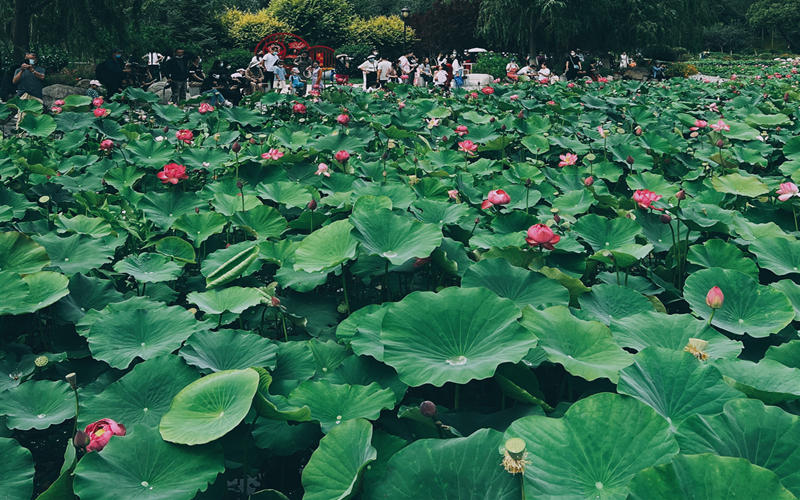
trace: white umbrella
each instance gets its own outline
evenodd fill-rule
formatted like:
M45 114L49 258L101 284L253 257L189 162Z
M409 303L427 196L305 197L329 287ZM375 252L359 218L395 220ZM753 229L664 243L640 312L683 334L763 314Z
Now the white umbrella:
M487 49L481 48L472 48L465 51L468 53L481 53L488 52Z

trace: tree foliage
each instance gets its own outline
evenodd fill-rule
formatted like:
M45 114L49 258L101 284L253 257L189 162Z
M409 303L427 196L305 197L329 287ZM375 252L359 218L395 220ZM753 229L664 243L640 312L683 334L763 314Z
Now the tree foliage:
M279 19L265 9L254 12L249 12L236 9L227 9L220 18L221 24L225 28L227 35L237 46L244 47L250 47L255 45L263 38L273 33L284 32L291 32L295 30L293 26Z
M351 4L346 0L272 0L267 11L283 22L295 28L296 33L313 45L326 45L335 47L345 42L347 34L346 29L354 17L354 12Z
M747 17L750 24L756 27L775 29L784 39L790 49L795 50L800 49L800 2L793 0L758 0L747 10Z
M382 53L394 54L400 51L414 40L415 33L413 29L409 27L404 31L404 24L400 16L379 16L368 19L355 17L347 28L347 39L350 44L368 45L377 49Z

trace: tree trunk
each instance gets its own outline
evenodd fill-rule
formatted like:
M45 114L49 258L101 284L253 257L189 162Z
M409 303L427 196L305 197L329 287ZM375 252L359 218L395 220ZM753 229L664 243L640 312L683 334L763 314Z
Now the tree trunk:
M13 50L13 58L17 64L22 60L27 50L29 50L30 36L30 23L32 12L29 0L15 0L14 5L14 19L12 28L13 32L12 40Z

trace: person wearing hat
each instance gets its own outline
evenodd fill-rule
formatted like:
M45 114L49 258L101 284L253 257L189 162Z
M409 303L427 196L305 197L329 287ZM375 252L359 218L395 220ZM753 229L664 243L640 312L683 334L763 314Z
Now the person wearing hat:
M110 53L110 57L96 67L95 74L96 79L100 81L107 91L109 98L121 90L124 74L125 63L122 58L122 51L119 49L115 49Z
M294 67L291 71L291 75L290 80L292 89L296 95L301 96L305 94L305 82L301 79L300 68Z
M369 88L377 88L377 62L374 54L370 54L362 64L357 67L361 70L364 76L365 90Z
M92 99L100 97L99 87L101 87L101 83L95 79L89 82L89 86L87 90L86 95Z
M335 81L339 84L345 84L349 83L350 59L347 54L337 54L335 64L334 75Z

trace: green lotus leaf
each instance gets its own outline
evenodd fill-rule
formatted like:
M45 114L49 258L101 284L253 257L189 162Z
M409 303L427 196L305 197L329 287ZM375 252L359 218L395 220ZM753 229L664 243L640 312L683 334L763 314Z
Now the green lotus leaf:
M746 258L744 254L738 247L731 243L726 242L720 239L711 239L700 245L693 245L688 248L687 261L705 268L711 268L715 267L739 271L755 278L758 276L758 267L753 260Z
M331 269L355 258L358 241L351 233L353 226L347 219L334 222L317 230L305 237L295 251L295 258L294 269L309 273Z
M590 293L582 295L579 299L581 309L585 311L591 316L604 324L608 325L614 320L640 313L652 311L653 307L649 300L641 294L627 287L616 285L602 284L593 286Z
M534 415L522 418L512 423L506 432L505 438L521 438L527 445L529 464L524 473L526 499L551 498L588 499L626 499L630 481L642 469L667 462L678 452L678 446L669 430L668 423L651 408L633 399L610 393L601 393L577 400L560 419Z
M309 188L296 182L280 181L273 183L261 183L254 187L259 197L284 205L288 208L305 208L309 202L314 198Z
M491 377L500 363L520 361L536 343L535 337L518 324L519 310L511 300L500 298L491 291L481 288L463 288L451 287L438 292L414 292L390 307L384 316L380 331L380 342L384 345L383 361L397 370L400 379L410 386L429 384L440 386L447 382L462 384L471 380Z
M79 497L100 500L116 500L123 498L150 500L192 500L199 491L204 491L225 468L222 449L214 446L180 446L166 442L162 439L157 430L140 424L128 427L126 436L114 436L101 452L86 454L75 467L74 491Z
M719 359L713 364L718 368L733 387L743 392L750 397L762 400L767 404L771 404L800 398L800 369L789 367L771 359L763 359L757 363L745 360L731 359Z
M63 215L59 215L56 220L57 225L65 231L69 231L80 234L85 234L97 238L113 234L114 232L110 224L104 219L96 217L88 217L84 215L79 215L69 218Z
M89 236L75 234L65 237L59 237L54 232L34 238L38 243L45 247L51 261L51 266L60 268L62 272L70 276L76 273L85 273L112 261L116 247L123 242L124 238L118 239L111 237L96 239Z
M795 311L795 320L800 320L800 286L793 281L788 279L784 279L770 284L770 286L784 293L790 301Z
M468 207L464 204L433 200L434 199L419 199L412 204L412 210L417 219L424 223L428 223L442 225L455 224L462 220L469 215L470 211Z
M107 386L98 394L91 396L87 399L81 398L80 427L103 418L110 418L128 427L140 423L157 429L161 418L167 411L174 396L186 386L199 378L199 374L193 369L186 365L180 357L169 354L147 360L134 366L132 370L118 380Z
M32 273L40 270L44 267L50 264L50 259L44 247L38 244L25 234L17 232L4 232L0 234L0 271L6 271L24 274Z
M203 242L211 236L222 232L227 222L224 216L216 212L204 212L196 213L192 212L181 216L173 223L172 227L185 233L190 240L194 243L195 247L199 247Z
M27 299L30 292L30 288L26 281L16 272L0 271L0 288L3 292L3 300L0 304L0 315L9 314L20 314L26 311Z
M590 245L595 252L606 250L619 250L624 252L633 245L635 245L635 237L642 232L641 226L631 219L623 218L608 219L594 214L589 214L579 218L572 228L574 232Z
M237 314L244 312L245 310L262 302L265 297L257 288L233 286L221 289L213 289L206 292L192 292L187 295L187 302L196 304L201 311L211 314L221 314L227 311Z
M123 294L117 291L113 281L87 277L82 274L76 274L69 279L69 294L54 305L54 309L60 317L69 322L76 323L84 316L86 311L103 309L108 303L123 301Z
M795 314L789 299L781 292L771 287L761 285L753 278L737 271L714 268L697 271L686 279L684 297L691 307L693 312L703 318L709 318L712 310L705 302L706 295L712 287L719 286L725 296L723 306L714 313L712 325L738 335L748 334L754 337L765 337L779 331L791 322Z
M33 491L34 481L34 464L31 453L28 449L23 447L13 439L0 436L0 455L4 458L3 473L0 477L0 498L7 500L30 500Z
M794 340L778 346L770 346L764 356L764 359L771 359L791 368L800 368L800 341Z
M366 306L353 313L339 324L336 332L337 338L349 341L351 349L358 355L364 355L371 356L379 361L383 361L384 348L380 340L381 325L389 305L382 306L376 305Z
M252 367L275 367L277 347L266 338L244 331L224 330L198 332L191 337L180 351L180 355L187 363L203 370L218 371L241 369Z
M754 113L750 113L744 117L744 121L750 125L765 128L769 128L782 125L786 125L791 123L791 119L784 114L779 113L775 114Z
M506 259L485 259L469 267L463 276L461 286L465 288L472 288L483 287L495 292L498 296L510 299L521 308L529 305L535 308L539 309L555 305L565 305L569 303L569 291L559 283L544 276L512 265Z
M113 367L121 369L127 368L134 359L140 358L145 360L174 351L188 338L195 333L206 329L206 326L198 322L192 313L179 306L169 306L140 297L135 297L125 301L109 304L102 311L90 310L80 321L77 326L79 333L87 339L92 354L95 358L106 362Z
M29 113L25 113L18 127L25 131L32 136L46 138L55 131L57 127L55 120L50 115L37 115Z
M573 316L565 306L554 306L539 312L530 308L523 309L522 324L539 338L539 345L547 354L547 358L552 362L562 364L566 370L572 374L588 380L607 378L613 382L617 381L620 370L632 363L633 358L616 344L608 328L599 322L581 320Z
M313 356L307 342L303 341L290 341L278 343L278 352L276 368L272 372L273 381L271 388L275 394L288 395L301 382L309 379L316 374L316 366Z
M69 281L67 277L59 273L48 271L41 271L23 276L22 279L28 286L28 292L24 300L17 303L17 313L25 313L34 312L50 305L54 303L69 293L68 286Z
M114 270L120 273L128 274L140 282L151 283L167 281L171 281L177 279L182 270L182 266L162 255L155 253L143 253L138 255L130 255L114 265Z
M45 429L75 416L75 398L69 385L64 381L32 380L21 384L0 394L0 415L6 415L6 426L11 429L27 430L32 429Z
M277 210L267 205L260 205L245 212L237 212L233 215L232 220L235 225L247 232L247 233L260 239L266 239L272 237L278 237L287 229L287 221Z
M749 250L757 256L759 267L770 270L778 276L796 273L800 273L800 242L795 239L789 239L778 237L766 237L755 240L751 243Z
M256 271L261 265L258 260L259 254L259 248L254 242L246 241L235 245L215 251L204 260L201 266L201 272L206 278L206 285L208 289L223 285L240 277L249 275Z
M333 384L325 380L303 382L289 394L288 402L292 405L298 407L309 406L312 418L319 421L323 432L328 432L333 428L349 420L363 418L371 420L377 419L382 410L393 408L395 404L395 394L389 389L383 389L376 383L372 383L366 386L343 384Z
M724 498L740 498L782 500L795 499L794 495L782 486L777 475L773 472L752 464L743 458L722 457L706 454L699 455L677 455L671 463L646 469L638 474L631 483L630 500L672 500L680 498L690 498L700 500L716 500Z
M182 150L180 163L190 168L212 170L224 166L230 157L227 151L216 148L194 147Z
M725 383L722 376L715 367L701 362L687 352L670 350L659 347L648 347L634 356L634 364L621 370L617 391L629 395L652 407L673 426L693 415L719 413L727 401L743 397L741 393Z
M390 209L379 209L365 215L355 214L349 219L358 232L355 236L361 243L364 250L370 255L378 255L388 259L393 265L400 265L413 258L422 258L427 257L441 244L442 236L441 230L437 225L418 222L414 221L407 217L394 214Z
M290 405L286 397L279 395L274 395L269 392L273 379L269 372L265 368L255 367L259 375L259 384L257 392L254 398L254 407L260 415L275 420L289 420L298 422L302 422L311 420L311 413L309 407L305 405L301 406L294 406Z
M178 261L192 264L196 263L196 254L194 249L191 244L180 238L173 236L169 236L158 240L155 244L156 251L162 254Z
M720 192L749 197L755 197L760 196L769 192L768 186L761 181L757 176L744 176L739 173L734 173L722 176L712 178L712 185L714 189Z
M188 385L173 398L170 408L162 417L159 427L160 433L164 440L175 443L193 445L209 443L225 435L238 425L248 413L258 386L259 377L257 371L249 369L222 371L210 374Z
M152 108L156 115L165 122L171 124L176 124L181 122L185 118L187 110L171 105L153 104Z
M617 343L622 347L633 349L640 351L648 347L661 347L675 351L682 351L691 338L697 338L709 342L704 351L710 359L719 358L736 358L742 350L742 343L729 339L712 328L707 327L707 323L688 314L666 314L650 311L622 318L612 320L610 327L612 335Z
M684 421L679 427L676 437L683 453L688 454L712 453L723 456L746 458L753 464L773 471L779 476L782 484L794 494L800 493L800 449L796 446L800 439L800 424L798 417L776 407L766 406L760 401L749 399L737 399L726 403L722 413L715 415L696 415Z
M320 441L319 446L312 455L302 473L302 480L305 500L343 500L351 497L355 490L361 474L365 467L377 457L377 450L371 445L372 435L372 426L367 420L355 419L343 423L333 429Z
M139 201L137 207L146 215L148 219L154 221L160 228L168 228L172 226L176 219L186 214L194 213L195 208L202 208L206 203L198 197L193 194L189 194L178 190L172 190L165 192L152 192L145 194L143 198Z

